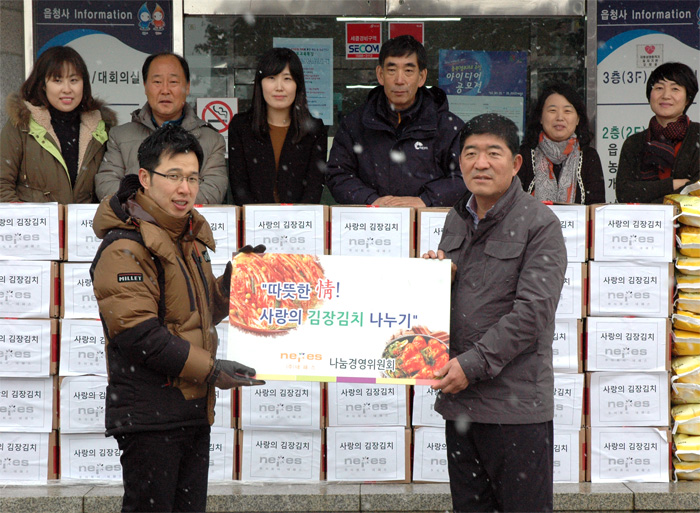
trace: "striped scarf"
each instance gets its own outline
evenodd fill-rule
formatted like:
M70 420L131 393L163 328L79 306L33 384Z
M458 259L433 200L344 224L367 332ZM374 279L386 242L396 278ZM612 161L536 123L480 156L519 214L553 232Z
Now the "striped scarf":
M690 122L688 116L682 115L677 121L669 123L664 127L657 121L656 117L651 118L642 154L640 174L641 180L661 180L670 178L676 157L687 132Z

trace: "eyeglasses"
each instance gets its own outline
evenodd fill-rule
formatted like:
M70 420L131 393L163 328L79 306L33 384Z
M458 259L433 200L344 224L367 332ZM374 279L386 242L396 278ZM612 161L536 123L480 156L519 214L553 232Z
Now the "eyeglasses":
M180 184L184 180L186 180L189 186L200 186L202 179L199 174L186 177L176 173L165 173L167 174L160 173L154 170L149 170L153 173L160 176L165 178L169 181L174 184Z

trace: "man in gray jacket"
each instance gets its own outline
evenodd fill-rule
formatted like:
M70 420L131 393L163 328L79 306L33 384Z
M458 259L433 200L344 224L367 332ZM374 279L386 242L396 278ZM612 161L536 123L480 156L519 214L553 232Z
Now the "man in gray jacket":
M468 192L448 214L437 255L431 251L424 258L451 258L453 268L450 361L434 375L442 380L432 388L440 390L434 409L446 418L446 437L452 498L455 511L551 511L553 506L553 387L552 344L555 316L567 266L566 251L559 221L550 209L523 191L517 173L522 162L518 149L517 128L513 122L500 115L484 114L471 119L460 132L460 167Z
M190 75L188 63L183 57L172 53L151 54L144 62L142 72L147 102L141 109L132 112L132 121L111 129L104 159L95 178L95 189L97 197L101 199L117 192L122 178L127 174L138 174L139 168L137 153L140 144L159 127L165 124L178 124L194 135L203 149L204 157L200 172L202 180L195 200L197 204L219 204L224 202L228 186L228 172L225 160L225 142L222 136L210 125L195 115L195 111L186 101L190 88Z

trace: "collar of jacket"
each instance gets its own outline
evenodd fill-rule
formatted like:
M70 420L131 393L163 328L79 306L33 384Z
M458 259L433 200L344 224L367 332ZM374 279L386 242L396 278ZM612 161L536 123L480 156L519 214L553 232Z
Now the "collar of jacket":
M511 208L519 193L522 192L522 186L518 176L515 175L509 187L503 195L498 199L496 203L486 214L484 218L480 220L478 225L480 229L489 227L497 223L504 218L506 214L510 212ZM465 221L472 222L471 216L466 209L467 202L472 193L468 191L457 203L454 207L456 211Z
M181 125L185 130L190 131L200 127L208 127L215 130L212 126L196 116L194 109L188 104L188 103L184 103L183 112ZM132 122L138 123L148 128L149 130L154 131L158 128L153 124L153 114L150 106L147 102L143 107L132 112Z
M439 89L434 87L429 89L424 86L419 89L421 97L419 108L412 114L410 122L404 127L400 137L405 138L409 137L417 139L434 137L437 132L439 112L447 109L446 95ZM395 128L391 119L382 113L387 109L388 101L383 86L379 86L370 91L362 116L362 122L368 128L376 130L394 132ZM441 97L443 101L439 102Z

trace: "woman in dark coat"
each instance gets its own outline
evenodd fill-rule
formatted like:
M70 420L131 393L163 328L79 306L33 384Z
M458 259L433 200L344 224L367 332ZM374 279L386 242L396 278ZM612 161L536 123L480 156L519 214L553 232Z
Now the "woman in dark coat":
M544 89L530 115L520 153L523 158L523 163L518 174L524 189L540 200L561 203L593 204L605 202L605 183L600 159L595 149L590 146L591 139L585 107L582 100L573 88L565 84L554 84Z
M255 78L252 106L250 110L233 118L228 131L230 184L235 204L280 203L318 203L321 197L327 153L327 130L322 121L311 116L307 103L302 64L295 52L286 48L273 48L264 54L260 60Z
M616 192L618 203L661 203L665 195L680 191L685 185L700 179L700 124L690 121L686 113L698 91L698 81L693 71L687 65L675 62L662 64L651 73L646 85L646 95L654 115L650 121L648 129L633 135L626 139L622 147L616 182Z

